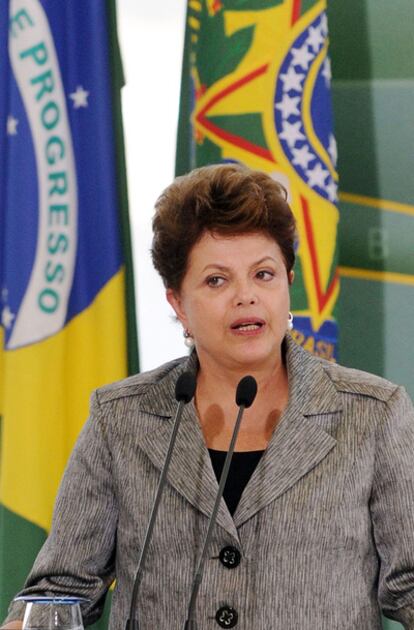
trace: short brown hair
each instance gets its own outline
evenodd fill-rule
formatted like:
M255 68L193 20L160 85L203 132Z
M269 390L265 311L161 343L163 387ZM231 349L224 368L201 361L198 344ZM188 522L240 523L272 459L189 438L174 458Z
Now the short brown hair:
M161 276L166 287L179 290L187 269L188 258L192 248L206 231L224 236L229 236L261 231L275 240L279 246L283 255L287 271L290 272L294 264L295 219L286 199L286 190L267 174L234 164L223 164L202 167L176 179L172 184L165 189L156 202L153 229L152 257L154 266Z

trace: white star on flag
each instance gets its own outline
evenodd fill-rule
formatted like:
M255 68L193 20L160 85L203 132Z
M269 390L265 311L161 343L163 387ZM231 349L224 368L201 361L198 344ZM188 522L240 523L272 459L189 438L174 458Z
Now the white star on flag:
M286 73L280 75L280 79L283 81L284 87L284 91L288 92L292 89L301 93L302 89L302 85L301 84L305 76L304 74L297 73L291 65Z
M323 65L322 74L326 81L326 85L329 87L332 76L330 59L327 57Z
M331 134L330 133L329 141L328 152L334 166L336 167L338 154L337 153L337 145L335 137Z
M287 94L284 94L281 103L277 104L275 108L281 110L282 114L285 119L292 115L299 116L300 114L298 105L300 101L300 97L291 97Z
M73 101L73 105L75 109L82 107L88 107L88 100L89 92L85 90L82 86L77 86L76 91L69 95Z
M319 51L320 48L324 42L324 38L319 27L310 26L309 30L309 34L307 40L308 45L312 48L315 53Z
M10 135L17 135L17 126L19 122L16 118L13 117L13 115L9 115L7 119L7 134Z
M336 202L338 198L337 193L337 185L333 179L331 179L331 181L325 186L325 190L331 202Z
M1 292L2 298L3 301L6 302L8 297L8 289L5 287L4 287Z
M322 167L320 163L318 163L310 170L306 171L306 175L308 179L308 184L312 187L317 186L324 189L326 179L329 173L326 169Z
M326 37L328 33L328 23L326 13L323 13L323 14L321 17L320 25L321 31L324 37Z
M315 159L315 157L309 150L307 145L305 145L298 149L293 148L292 152L294 156L292 163L298 165L304 170L308 168L309 163Z
M11 311L8 305L7 305L3 308L2 313L2 324L6 329L10 328L15 317L15 316Z
M301 126L301 121L291 123L286 120L283 123L283 131L279 134L279 138L287 142L290 148L294 147L297 142L306 139L300 128Z
M306 43L300 48L293 48L291 51L293 58L292 65L296 66L297 65L301 66L305 70L307 70L314 56L308 49L308 45Z

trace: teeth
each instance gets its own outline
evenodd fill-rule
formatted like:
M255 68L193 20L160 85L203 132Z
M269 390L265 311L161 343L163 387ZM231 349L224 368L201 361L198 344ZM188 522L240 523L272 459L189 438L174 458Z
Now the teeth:
M261 327L260 326L259 324L242 324L236 328L241 329L248 331L251 330L255 330Z

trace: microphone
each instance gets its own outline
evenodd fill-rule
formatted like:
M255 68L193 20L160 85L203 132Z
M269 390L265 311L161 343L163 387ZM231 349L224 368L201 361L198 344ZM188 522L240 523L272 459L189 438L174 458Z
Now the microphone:
M240 407L249 408L253 403L257 393L257 383L254 377L248 375L242 378L237 387L236 392L236 405Z
M188 608L187 617L184 626L184 630L197 630L197 626L194 613L198 592L201 584L208 548L216 520L220 502L223 494L239 430L242 417L245 409L251 406L256 396L257 390L257 381L251 376L245 376L238 384L236 392L236 403L239 409L231 440L228 452L226 456L212 513L209 520L208 528L204 543L192 585L190 601Z
M175 397L178 403L168 449L159 481L158 486L144 540L140 556L131 597L130 612L129 617L126 623L126 630L139 630L139 623L137 617L137 603L139 590L143 575L147 555L157 515L159 505L164 487L173 450L183 410L184 405L190 402L194 395L196 386L196 379L193 373L185 372L178 377L175 388Z

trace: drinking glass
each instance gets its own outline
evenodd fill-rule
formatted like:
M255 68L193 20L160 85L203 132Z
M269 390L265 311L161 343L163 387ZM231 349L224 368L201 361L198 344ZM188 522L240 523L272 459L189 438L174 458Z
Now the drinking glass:
M23 622L22 630L83 630L83 625L80 607L80 603L87 600L82 598L70 597L21 596L14 599L17 601L24 601L26 605Z

